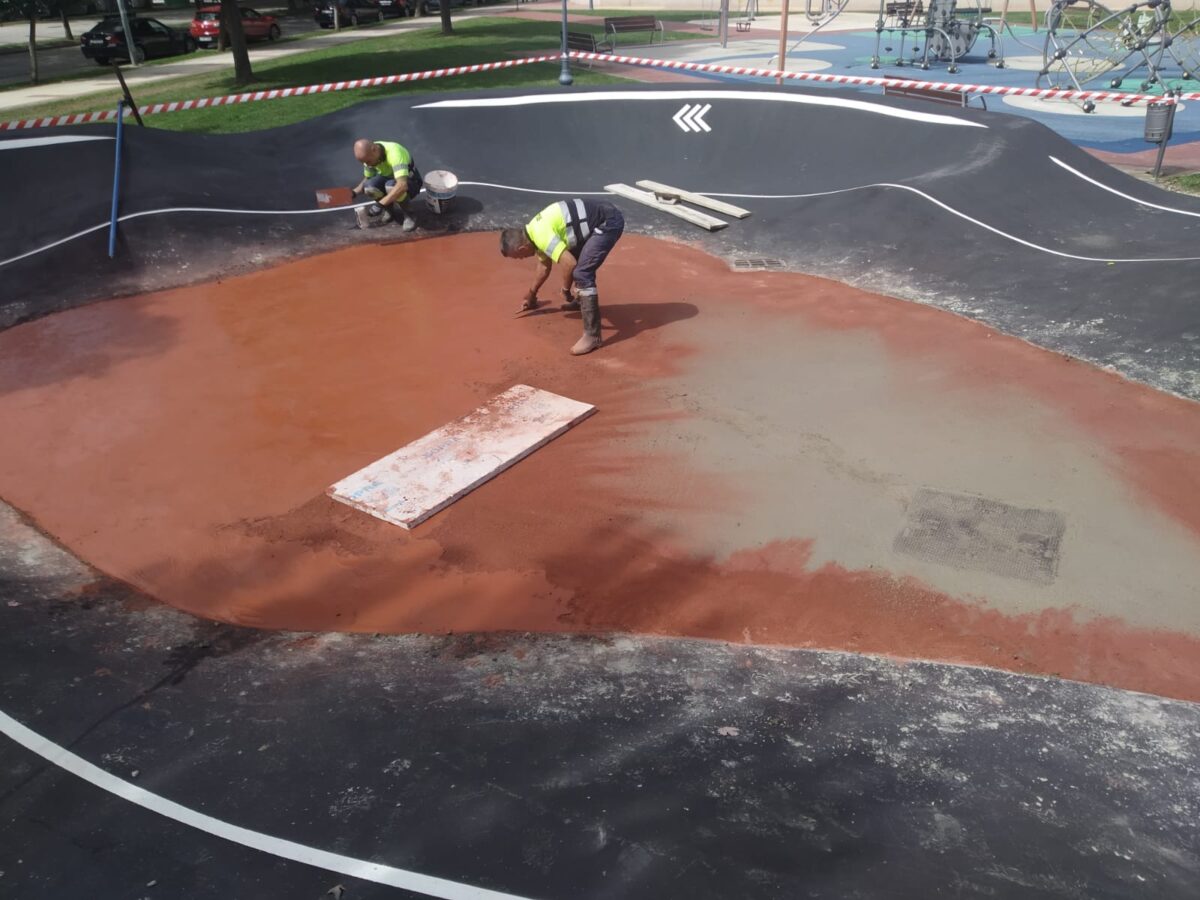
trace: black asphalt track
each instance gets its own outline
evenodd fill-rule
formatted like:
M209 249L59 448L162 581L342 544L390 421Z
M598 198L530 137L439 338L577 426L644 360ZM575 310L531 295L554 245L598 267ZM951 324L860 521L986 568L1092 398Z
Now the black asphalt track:
M389 637L263 633L193 620L90 571L0 507L0 713L129 784L260 836L234 842L122 799L7 737L0 737L0 896L74 898L319 898L340 884L346 898L429 896L346 874L363 860L462 883L528 898L820 897L1175 898L1192 896L1200 879L1200 711L1195 705L1098 687L971 668L676 640L460 635ZM38 250L108 218L114 143L104 140L0 150L0 260L33 254L0 266L0 327L109 297L198 280L399 233L351 231L347 212L254 216L212 209L310 211L314 190L357 180L349 145L361 135L404 141L424 171L447 167L466 181L453 217L421 216L427 232L495 228L524 218L555 198L648 178L703 192L737 194L754 215L712 236L653 210L622 202L631 230L686 240L728 260L754 256L945 308L1192 398L1200 397L1196 263L1199 205L1119 175L1034 123L1015 117L821 91L817 105L768 99L776 90L714 87L662 96L661 88L573 101L491 107L423 106L477 95L382 100L279 131L215 137L128 128L122 214L153 213L122 222L117 260L108 260L104 230ZM271 854L265 839L287 839L348 860L333 872ZM711 103L708 133L683 133L671 116L690 102ZM15 138L113 134L109 127L23 133ZM967 126L880 115L879 109L934 115ZM1050 157L1123 194L1123 198L1055 164Z
M433 230L490 229L525 218L556 196L603 191L606 184L650 179L710 193L819 196L737 200L755 215L712 235L656 211L623 202L631 230L685 239L721 257L767 256L800 270L945 308L1184 396L1200 399L1200 317L1193 290L1200 271L1200 258L1200 202L1131 179L1098 162L1038 123L1016 116L840 92L718 87L671 91L643 89L512 95L546 102L481 107L452 105L475 95L409 96L363 104L313 121L265 132L218 137L127 127L121 214L180 208L122 223L118 259L108 260L103 230L4 266L0 326L89 301L166 286L381 236L349 231L347 214L261 216L197 210L314 210L313 189L357 181L350 145L359 135L398 139L410 147L422 169L447 168L472 185L463 187L456 217L423 222ZM11 213L0 220L0 260L11 259L108 219L111 201L113 143L100 141L7 151L0 140L0 185ZM710 132L684 132L671 118L685 103L708 103ZM38 136L113 134L108 126L37 131ZM898 117L912 114L939 119L937 123Z
M269 633L205 623L139 597L44 548L37 571L6 575L0 589L0 708L9 716L126 782L222 821L340 854L527 898L724 898L793 897L1184 898L1199 880L1200 707L1096 686L978 669L827 653L666 639L450 635L398 637ZM104 898L313 898L341 883L347 898L423 896L289 861L184 825L115 797L0 737L0 889L5 897Z

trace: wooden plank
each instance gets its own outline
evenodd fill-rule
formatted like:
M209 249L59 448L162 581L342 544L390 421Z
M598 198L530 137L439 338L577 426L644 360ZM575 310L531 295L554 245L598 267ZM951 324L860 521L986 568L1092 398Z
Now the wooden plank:
M525 385L515 385L467 415L395 451L331 486L327 493L338 501L409 530L557 437L596 411L594 406Z
M681 206L672 204L659 200L652 192L640 190L624 184L612 184L604 186L607 191L685 220L709 231L714 231L727 227L728 223L721 219Z
M743 219L751 215L749 211L731 204L696 193L677 188L650 180L640 180L636 182L638 187L647 189L660 196L672 197L686 201L694 205L710 209L739 219Z

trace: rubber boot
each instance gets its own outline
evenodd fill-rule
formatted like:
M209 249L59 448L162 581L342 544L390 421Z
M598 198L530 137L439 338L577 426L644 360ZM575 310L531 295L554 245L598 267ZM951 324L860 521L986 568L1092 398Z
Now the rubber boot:
M598 348L601 343L601 325L598 298L597 294L586 294L579 297L580 309L584 327L584 332L582 336L571 349L572 355L584 355Z

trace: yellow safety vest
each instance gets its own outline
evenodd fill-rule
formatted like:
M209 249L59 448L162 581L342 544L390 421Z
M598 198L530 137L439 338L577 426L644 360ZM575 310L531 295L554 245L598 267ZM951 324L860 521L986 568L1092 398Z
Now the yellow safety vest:
M363 171L365 179L381 175L398 180L409 177L412 164L412 158L408 150L398 143L392 142L376 141L373 143L384 149L384 158L378 165L373 167L364 164Z
M576 250L592 234L583 202L580 198L552 203L536 215L526 226L527 235L541 253L556 263L566 249Z

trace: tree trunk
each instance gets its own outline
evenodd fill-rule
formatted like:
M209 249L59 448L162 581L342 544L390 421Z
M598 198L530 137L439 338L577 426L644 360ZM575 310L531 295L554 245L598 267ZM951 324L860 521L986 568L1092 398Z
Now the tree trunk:
M30 62L30 83L35 85L39 83L38 59L36 45L36 35L37 15L36 2L29 7L28 20L29 24L28 35L28 43Z
M450 11L449 0L441 0L439 6L440 10L441 32L444 36L453 34L453 30Z
M238 0L221 0L221 16L223 28L228 34L229 46L233 54L235 74L235 83L240 86L251 82L254 78L249 58L247 45L241 19Z
M65 2L60 5L59 12L60 10L61 23L64 30L64 35L67 40L74 40L74 38L69 21Z

